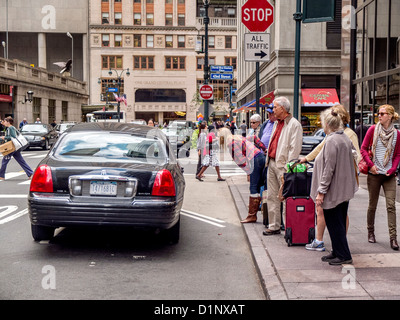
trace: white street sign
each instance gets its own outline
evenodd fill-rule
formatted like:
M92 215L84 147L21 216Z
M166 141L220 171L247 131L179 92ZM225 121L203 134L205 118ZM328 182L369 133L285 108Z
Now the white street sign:
M244 60L247 61L264 62L270 60L270 33L245 33L244 42Z

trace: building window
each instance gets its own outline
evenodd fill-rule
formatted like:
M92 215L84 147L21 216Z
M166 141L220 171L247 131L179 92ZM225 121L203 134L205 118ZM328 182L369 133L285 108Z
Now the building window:
M154 56L134 56L134 64L133 68L137 70L154 70Z
M33 100L32 107L32 111L33 119L41 118L41 98L38 98L34 97Z
M165 4L171 4L174 2L171 0L165 0Z
M178 14L178 26L185 26L185 14Z
M114 37L114 46L117 47L122 47L122 35L118 34L117 33Z
M103 12L102 15L102 24L109 24L109 13L107 12Z
M172 48L173 46L173 36L171 35L169 35L165 37L165 46L168 48Z
M122 2L122 0L115 0L115 2Z
M236 9L234 8L228 8L227 11L228 17L232 18L236 17Z
M209 36L208 39L208 47L211 48L215 48L215 36Z
M68 121L68 102L66 101L62 101L62 119L60 120L64 121Z
M165 25L168 26L172 26L173 24L173 14L169 13L166 13L165 16Z
M237 64L237 58L235 57L225 57L225 65L232 66L233 66L233 69L236 70Z
M146 3L154 3L154 0L146 0Z
M123 62L122 56L102 56L102 69L122 69L123 65L122 60Z
M141 13L134 13L134 25L141 25Z
M146 16L146 25L154 25L154 14L152 13L147 13Z
M102 37L102 46L105 47L109 47L110 43L110 35L108 34L103 34Z
M178 0L178 4L185 4L185 0Z
M140 48L141 46L142 48L142 42L141 40L142 36L140 35L136 35L135 33L134 38L134 47Z
M114 17L114 21L115 25L121 25L122 23L122 13L115 13Z
M222 13L223 11L221 7L218 7L214 8L214 16L217 17L222 17Z
M141 3L141 0L134 0L134 3Z
M225 48L228 49L232 49L232 36L225 36Z
M154 46L154 36L152 35L147 35L146 38L146 47L149 48L153 48Z
M168 56L166 57L165 58L165 69L168 70L185 70L185 57L174 57Z
M56 101L53 99L49 99L48 102L49 103L48 108L48 123L52 123L56 118Z
M204 57L197 57L197 70L199 71L204 70ZM209 65L213 65L217 64L215 62L215 57L209 57L208 59L208 63Z
M185 36L178 36L178 48L185 48Z
M160 102L162 103L167 102L186 102L186 95L185 90L181 89L138 89L135 93L135 102Z

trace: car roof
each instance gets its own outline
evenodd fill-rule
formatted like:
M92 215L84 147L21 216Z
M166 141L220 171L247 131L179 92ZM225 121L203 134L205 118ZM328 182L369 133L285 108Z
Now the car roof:
M68 132L96 132L100 131L109 132L118 132L129 133L140 136L146 136L151 131L151 136L156 136L165 141L165 135L158 129L154 127L146 126L141 125L133 123L104 122L91 122L89 123L83 123L77 124L72 127L68 129Z

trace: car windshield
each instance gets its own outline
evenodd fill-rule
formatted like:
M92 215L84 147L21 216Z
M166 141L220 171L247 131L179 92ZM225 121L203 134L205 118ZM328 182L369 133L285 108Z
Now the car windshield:
M47 128L46 125L25 124L21 129L21 132L39 133L45 133L47 132Z
M161 140L151 137L144 137L123 133L95 132L86 133L78 132L74 132L66 135L62 138L55 151L55 156L58 157L68 158L69 160L86 161L104 161L107 159L112 159L116 161L125 161L129 160L143 162L162 164L167 161L167 155L165 145Z
M62 132L68 129L69 128L73 127L75 125L73 124L60 124L59 130Z

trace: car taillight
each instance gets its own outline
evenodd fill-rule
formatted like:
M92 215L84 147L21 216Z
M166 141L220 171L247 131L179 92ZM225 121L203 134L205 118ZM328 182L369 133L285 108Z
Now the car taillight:
M30 192L53 192L53 183L51 171L50 167L47 165L41 165L41 166L37 168L33 176L30 187Z
M154 196L176 196L175 188L175 184L170 171L163 169L157 173L153 187L152 194Z

